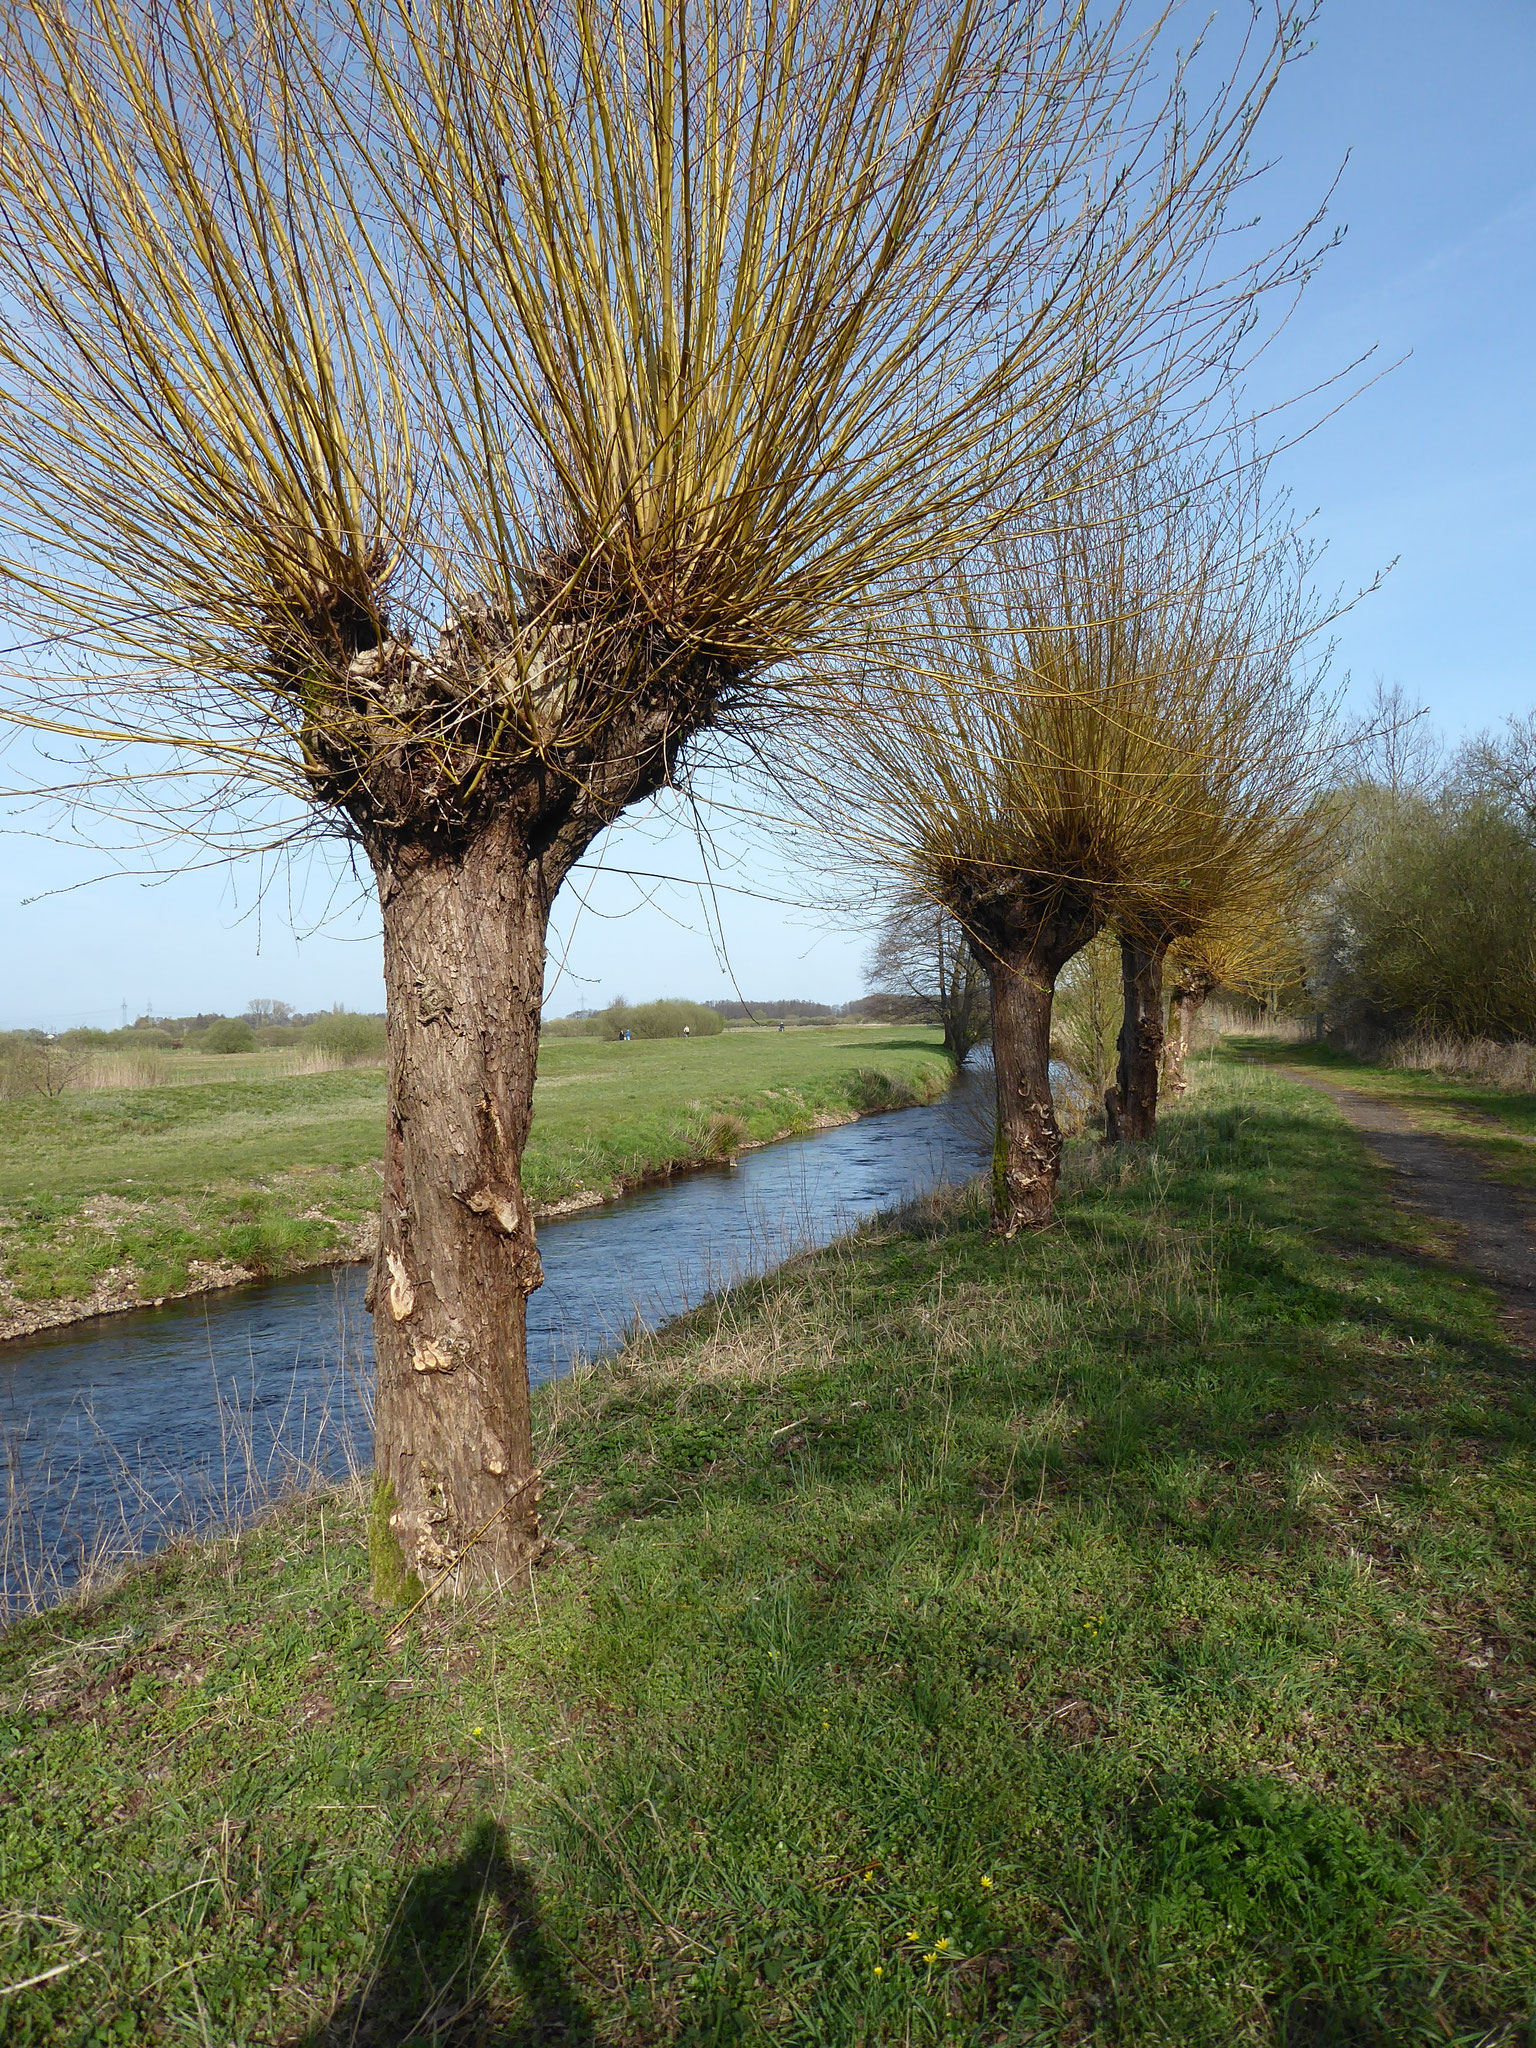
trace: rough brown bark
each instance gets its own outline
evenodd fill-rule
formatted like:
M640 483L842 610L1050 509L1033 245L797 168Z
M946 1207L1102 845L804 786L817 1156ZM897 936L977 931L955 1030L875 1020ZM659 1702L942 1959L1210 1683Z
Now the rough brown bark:
M1029 917L1027 904L1013 903L1007 918L1002 904L987 905L989 930L978 934L979 916L972 923L972 945L989 973L997 1111L997 1138L993 1188L994 1227L1004 1237L1048 1225L1052 1218L1063 1147L1050 1085L1050 1030L1056 979L1065 963L1092 938L1097 922L1087 905L1056 906L1048 915Z
M1055 978L1030 961L1015 967L995 962L990 975L998 1129L996 1168L994 1176L994 1224L1001 1235L1011 1237L1020 1229L1042 1228L1051 1221L1059 1173L1062 1142L1051 1095L1049 1041Z
M1133 939L1121 938L1121 954L1124 1009L1118 1041L1119 1055L1116 1079L1105 1098L1106 1138L1108 1142L1149 1141L1155 1137L1160 1064L1163 1050L1162 979L1166 949L1147 946Z
M470 1582L504 1580L526 1563L538 1545L538 1483L533 1467L524 1303L542 1279L531 1212L519 1179L535 1075L548 903L540 870L509 825L493 822L451 854L403 846L377 865L383 921L389 1036L385 1172L379 1252L374 1272L376 1467L404 1561L426 1589L451 1594Z
M1168 1028L1163 1047L1163 1087L1169 1094L1180 1095L1188 1089L1187 1062L1195 1023L1203 1005L1216 986L1216 976L1203 968L1191 967L1180 970L1170 992Z

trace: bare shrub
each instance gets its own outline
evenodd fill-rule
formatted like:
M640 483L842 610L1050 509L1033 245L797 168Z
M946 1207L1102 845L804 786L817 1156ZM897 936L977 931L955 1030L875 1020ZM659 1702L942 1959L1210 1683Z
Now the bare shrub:
M82 1047L24 1032L13 1032L0 1037L0 1097L21 1098L36 1094L54 1098L76 1083L89 1060L89 1053Z

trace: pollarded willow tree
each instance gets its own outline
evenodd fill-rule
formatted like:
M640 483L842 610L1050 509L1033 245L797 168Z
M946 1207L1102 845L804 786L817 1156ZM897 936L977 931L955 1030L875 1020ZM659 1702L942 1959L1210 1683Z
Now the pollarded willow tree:
M538 1538L523 1308L541 1273L519 1167L530 1114L548 911L565 874L611 820L679 775L688 742L710 730L772 743L792 657L848 639L867 591L900 592L940 549L964 551L1073 424L1089 436L1096 378L1139 352L1169 375L1221 352L1259 287L1295 274L1294 248L1222 276L1216 253L1258 112L1305 27L1282 5L1198 107L1156 21L1138 40L1121 5L837 0L306 0L16 0L4 15L0 134L0 498L15 678L9 717L80 744L79 802L129 807L236 851L334 832L371 864L381 906L390 1033L385 1179L375 1299L377 1460L392 1544L431 1589L516 1570Z
M1156 801L1180 819L1179 835L1116 889L1111 919L1120 941L1123 1001L1116 1080L1104 1099L1108 1139L1149 1140L1154 1136L1164 1044L1164 966L1172 946L1208 963L1219 943L1237 960L1239 926L1263 916L1260 905L1293 897L1328 866L1334 842L1334 809L1322 796L1330 725L1321 686L1327 658L1306 659L1326 615L1309 587L1312 551L1283 521L1284 505L1266 503L1266 462L1219 442L1216 460L1159 462L1137 478L1123 508L1107 507L1116 532L1113 547L1094 550L1099 575L1083 593L1092 612L1134 614L1134 716L1158 760Z
M840 833L864 859L879 859L958 921L990 979L998 1125L994 1212L1003 1234L1050 1221L1062 1147L1050 1082L1051 1014L1060 970L1107 925L1121 932L1136 970L1129 1015L1140 1029L1165 949L1255 875L1295 861L1316 830L1313 680L1291 670L1295 647L1312 623L1291 549L1256 522L1254 477L1148 456L1149 435L1136 432L1118 466L1064 480L1046 523L992 537L916 604L881 616L855 673L837 676L846 714L807 748L810 787L840 790Z
M1187 1064L1200 1014L1211 995L1220 987L1258 998L1302 979L1305 971L1305 908L1311 874L1295 878L1282 872L1263 877L1248 896L1233 892L1218 911L1171 946L1165 962L1162 985L1168 1006L1161 1055L1161 1088L1165 1094L1182 1095L1188 1088ZM1326 833L1319 844L1329 847L1332 833Z

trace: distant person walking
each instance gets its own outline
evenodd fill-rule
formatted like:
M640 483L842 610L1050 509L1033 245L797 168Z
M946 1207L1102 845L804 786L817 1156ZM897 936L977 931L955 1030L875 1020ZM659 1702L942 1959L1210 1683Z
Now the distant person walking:
M691 1036L691 1029L689 1025L685 1024L682 1031L682 1035L686 1038Z

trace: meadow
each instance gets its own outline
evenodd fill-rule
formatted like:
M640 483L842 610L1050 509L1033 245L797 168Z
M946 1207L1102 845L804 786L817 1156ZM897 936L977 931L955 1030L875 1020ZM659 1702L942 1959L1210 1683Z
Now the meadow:
M732 1294L537 1399L549 1550L525 1583L469 1607L404 1620L369 1604L361 1487L299 1497L249 1533L159 1555L95 1598L13 1626L0 1645L0 1970L14 2043L247 2043L932 2044L1214 2048L1529 2043L1536 1981L1535 1389L1487 1287L1440 1256L1328 1100L1218 1053L1148 1150L1071 1145L1058 1226L1007 1245L990 1236L977 1191L952 1191Z
M27 1306L153 1300L210 1280L286 1272L366 1250L379 1196L385 1075L376 1065L294 1073L291 1054L169 1055L139 1062L151 1084L0 1100L0 1320ZM613 1042L551 1038L542 1049L524 1181L537 1207L604 1198L650 1177L875 1109L932 1098L949 1080L937 1032L918 1027L845 1027L793 1031L735 1030L710 1039Z

